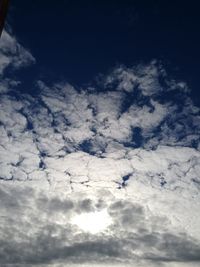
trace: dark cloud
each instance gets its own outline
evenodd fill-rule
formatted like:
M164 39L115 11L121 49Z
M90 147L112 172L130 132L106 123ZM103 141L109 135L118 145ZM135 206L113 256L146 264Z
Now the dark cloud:
M48 198L50 197L44 195L42 195L36 200L37 208L42 210L46 212L52 213L59 212L66 213L72 209L73 209L74 205L74 203L69 199L61 199L57 197Z
M158 237L157 242L153 242L157 240L152 239L149 245L157 247L158 250L160 250L160 253L145 253L147 254L143 257L149 260L165 262L200 262L200 247L199 243L195 240L190 239L187 235L182 233L175 235L174 235L170 233L165 233L163 234L158 234Z
M95 210L94 204L92 200L93 199L86 198L82 200L80 200L78 201L77 206L77 211L80 212L90 212Z
M22 187L17 188L8 186L4 185L6 186L0 188L0 196L1 202L0 209L6 209L7 211L12 213L13 212L17 209L22 209L23 207L23 205L30 204L29 200L34 197L34 192L33 188L29 187L21 188Z
M145 216L143 207L141 205L135 204L129 201L124 200L119 200L111 205L108 210L110 215L114 218L117 223L121 227L126 229L130 227L138 227L138 225L144 224Z

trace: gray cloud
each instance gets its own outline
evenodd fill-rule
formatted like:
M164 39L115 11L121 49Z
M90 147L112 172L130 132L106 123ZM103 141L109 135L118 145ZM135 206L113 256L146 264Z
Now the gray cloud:
M58 195L53 198L41 192L29 192L26 187L14 190L8 187L5 191L1 190L2 199L1 208L5 207L4 211L1 215L1 223L0 234L1 238L0 259L0 264L48 264L56 262L71 262L75 263L86 262L128 262L142 260L147 260L156 262L186 262L199 261L200 244L183 232L175 233L169 232L168 226L163 225L163 218L161 218L156 231L152 231L151 228L153 221L148 211L142 206L129 200L121 200L113 198L111 202L106 204L114 221L114 225L110 229L110 235L93 235L85 233L77 233L75 228L69 222L69 211L75 214L80 213L80 203L89 203L88 199L81 198L77 203L77 198L73 198L61 200ZM65 221L59 222L57 215L58 212L66 216ZM19 201L14 205L15 213L6 208L13 206L12 200L16 199ZM92 201L93 206L100 200L96 199ZM3 224L4 218L6 218L7 223Z
M195 261L199 262L200 260L200 248L198 242L188 239L187 235L185 234L173 235L169 233L166 233L160 236L159 235L160 240L159 244L160 254L150 253L148 253L143 257L149 260L158 261L171 262L175 261L180 262L195 262ZM156 243L152 242L154 243L150 245L155 245Z

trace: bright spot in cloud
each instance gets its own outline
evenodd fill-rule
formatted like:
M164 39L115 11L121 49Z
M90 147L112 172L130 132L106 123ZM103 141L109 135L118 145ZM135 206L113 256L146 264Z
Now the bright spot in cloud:
M112 223L112 219L109 215L106 209L102 209L104 210L99 211L84 213L79 214L72 218L71 223L78 226L80 229L86 232L93 234L97 234L105 231Z

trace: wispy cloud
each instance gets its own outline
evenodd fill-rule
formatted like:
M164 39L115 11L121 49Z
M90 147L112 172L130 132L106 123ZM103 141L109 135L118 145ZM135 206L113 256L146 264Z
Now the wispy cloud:
M3 32L0 44L0 74L2 75L6 68L11 67L14 69L18 69L18 68L27 66L35 62L35 59L28 50L27 50L21 45L19 43L16 39L16 38L6 31L3 31Z

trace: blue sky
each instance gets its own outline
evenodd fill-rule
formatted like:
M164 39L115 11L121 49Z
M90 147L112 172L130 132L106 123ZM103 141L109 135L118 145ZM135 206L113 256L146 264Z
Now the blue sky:
M198 72L200 68L200 59L199 48L200 44L199 31L199 16L198 12L197 1L193 1L189 4L185 1L173 1L173 4L166 1L157 1L153 0L147 1L66 1L62 0L55 4L54 1L20 1L20 4L14 0L11 4L8 20L12 26L14 32L25 46L29 48L37 59L37 65L25 73L29 82L36 76L44 77L49 80L54 80L64 78L76 85L82 85L91 81L97 74L106 72L118 64L124 64L130 66L139 62L148 62L153 59L162 60L169 69L170 73L181 79L189 83L195 102L199 96L199 77Z

